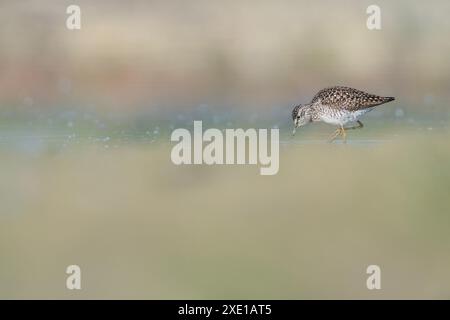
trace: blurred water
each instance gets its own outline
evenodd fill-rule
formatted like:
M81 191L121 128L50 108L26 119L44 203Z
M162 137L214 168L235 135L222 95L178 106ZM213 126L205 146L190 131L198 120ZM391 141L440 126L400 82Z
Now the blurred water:
M279 145L290 146L294 146L315 145L343 145L354 146L358 147L359 146L363 147L368 146L368 147L372 146L376 146L393 140L370 139L355 139L347 139L347 142L345 143L341 140L337 140L331 143L326 140L313 139L293 140L295 139L289 140L281 140Z
M385 287L375 296L381 298L449 298L450 286L445 280L450 266L449 251L450 203L448 199L450 180L448 137L424 129L422 134L406 136L390 143L382 139L362 139L358 137L385 137L387 129L361 131L345 144L328 145L322 140L299 136L289 144L283 138L279 173L272 177L261 177L254 166L175 166L170 160L170 145L162 144L128 146L135 141L152 141L143 135L71 136L58 134L12 135L2 142L21 149L20 153L0 152L0 161L5 169L0 180L0 254L2 265L0 276L0 298L73 298L73 292L66 290L61 276L69 263L82 265L86 287L76 295L80 298L237 298L374 298L373 293L365 288L367 265L375 263L383 267ZM72 143L58 155L28 156L42 152L46 144ZM77 148L82 143L110 147L102 149ZM118 137L127 142L114 149L115 141Z
M194 114L183 113L156 115L152 113L136 116L112 115L105 117L84 114L77 112L64 112L58 115L34 117L30 114L18 119L11 116L7 119L3 118L3 123L0 127L0 150L11 150L30 155L57 151L62 152L77 146L86 146L93 145L108 148L115 148L128 144L143 144L166 143L170 142L170 133L177 128L183 128L192 129L194 119L203 121L203 129L212 128L224 129L229 128L275 128L280 130L280 145L286 146L322 145L328 143L327 138L333 131L335 127L324 124L314 124L298 130L296 136L291 136L292 124L290 119L280 111L279 113L227 112L215 114L205 106ZM363 129L349 132L347 138L347 145L356 147L375 146L391 141L397 137L402 135L448 131L448 123L445 119L437 120L426 118L390 118L388 114L380 117L380 114L372 113L376 116L368 117L365 122L367 126ZM332 145L342 145L342 140L338 139Z

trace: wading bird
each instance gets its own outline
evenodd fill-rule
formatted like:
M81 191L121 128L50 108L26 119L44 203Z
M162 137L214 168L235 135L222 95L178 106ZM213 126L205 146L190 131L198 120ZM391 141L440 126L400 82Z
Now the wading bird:
M316 122L321 121L338 126L338 129L329 137L329 142L332 142L341 135L345 144L346 141L346 130L363 128L363 124L359 119L361 116L370 111L376 106L395 100L395 97L383 97L368 93L352 88L340 86L336 86L321 90L315 96L309 104L295 106L292 112L292 117L295 125L293 135L295 134L297 128L312 122ZM349 123L356 123L359 125L348 127L344 127Z

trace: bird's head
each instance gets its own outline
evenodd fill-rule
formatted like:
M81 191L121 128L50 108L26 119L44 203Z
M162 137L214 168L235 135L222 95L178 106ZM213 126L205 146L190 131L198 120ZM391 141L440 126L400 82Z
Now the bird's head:
M303 126L311 122L312 120L311 113L309 112L310 110L310 105L298 105L296 106L295 106L292 112L292 118L294 122L294 129L293 134L295 134L296 128L299 127Z

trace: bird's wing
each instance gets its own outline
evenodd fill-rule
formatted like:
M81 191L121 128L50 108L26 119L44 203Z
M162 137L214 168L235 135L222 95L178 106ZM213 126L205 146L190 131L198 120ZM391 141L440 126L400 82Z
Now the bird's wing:
M369 108L394 100L394 98L388 97L382 97L364 92L359 90L347 87L331 87L319 91L313 99L312 102L313 103L320 101L321 104L334 108L339 109L344 109L350 111L354 111Z

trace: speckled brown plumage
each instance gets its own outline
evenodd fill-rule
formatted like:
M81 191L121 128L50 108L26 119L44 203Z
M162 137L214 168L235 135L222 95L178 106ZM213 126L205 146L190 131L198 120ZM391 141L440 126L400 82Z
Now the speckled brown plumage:
M353 88L341 86L336 86L334 87L326 88L319 91L312 100L312 103L320 102L322 105L338 109L344 109L350 111L354 111L372 107L386 103L395 99L392 97L383 97L376 95L367 93Z

